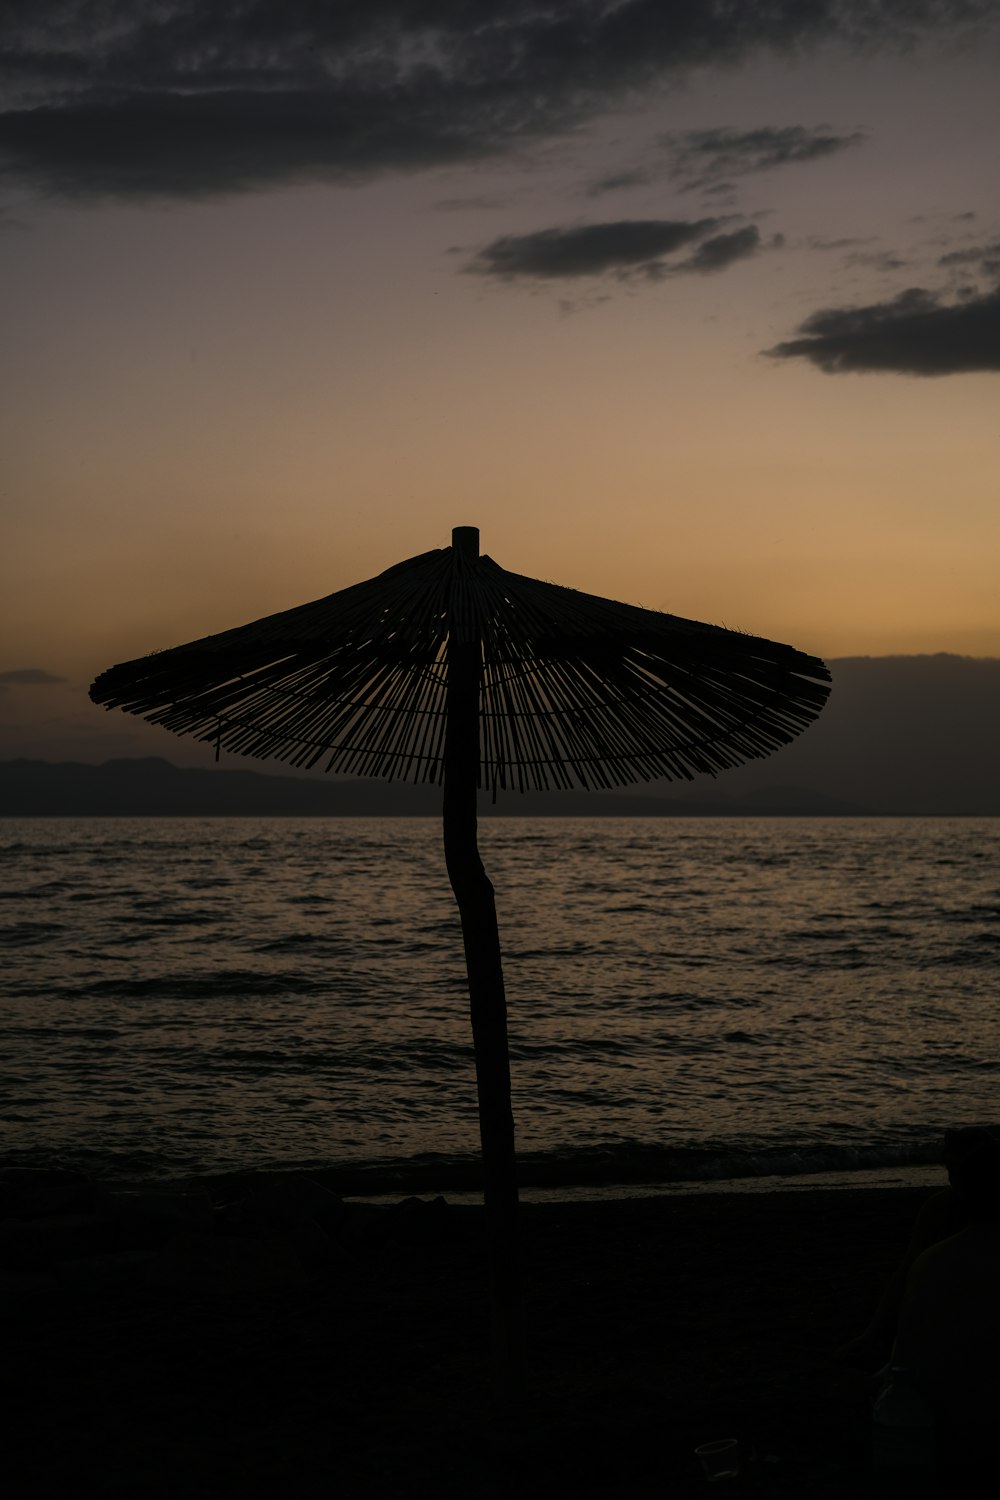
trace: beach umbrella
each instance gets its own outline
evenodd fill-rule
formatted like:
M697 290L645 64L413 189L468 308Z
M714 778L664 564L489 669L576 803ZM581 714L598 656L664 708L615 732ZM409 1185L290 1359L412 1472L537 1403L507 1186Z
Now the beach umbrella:
M828 693L829 672L822 662L787 645L598 597L510 572L480 552L478 528L455 528L451 547L429 551L332 595L225 632L112 667L91 685L92 699L231 751L346 774L442 784L445 861L460 913L467 967L479 1104L485 1202L491 1254L495 1350L502 1379L516 1382L522 1335L516 1177L505 996L493 889L477 847L477 790L615 788L654 778L683 779L721 772L786 745L819 714Z

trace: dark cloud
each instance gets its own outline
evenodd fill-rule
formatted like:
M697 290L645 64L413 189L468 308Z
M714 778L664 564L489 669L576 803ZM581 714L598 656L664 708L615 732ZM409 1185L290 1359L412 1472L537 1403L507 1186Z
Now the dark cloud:
M886 371L925 376L1000 371L1000 287L986 295L972 294L955 303L946 303L938 296L921 289L910 289L889 302L854 308L829 309L815 313L798 330L801 336L765 351L771 358L806 358L826 373Z
M891 251L856 251L845 257L843 264L849 268L860 267L886 272L896 271L904 268L910 263Z
M772 0L766 5L734 6L730 0L692 0L669 6L661 0L507 0L503 6L475 6L464 0L240 0L159 0L155 7L130 0L5 0L0 83L7 104L0 116L0 158L9 177L43 191L73 196L182 197L214 196L282 183L363 178L384 171L480 160L573 127L642 90L699 66L737 61L763 51L783 53L837 39L862 47L896 46L927 36L951 37L959 26L996 20L995 0Z
M706 237L720 224L718 219L709 218L695 221L649 220L625 220L571 227L555 227L526 234L502 236L479 250L466 270L502 279L562 279L608 275L659 278L668 271L664 258Z
M807 242L810 248L827 251L844 249L873 243L873 237L841 237L830 239L819 237L811 237Z
M948 268L956 268L962 271L977 272L989 278L1000 280L1000 239L989 244L969 247L947 253L939 257L938 265Z
M825 127L810 128L796 125L780 127L761 127L747 131L719 128L694 131L664 137L663 142L673 153L671 175L685 191L698 189L716 191L732 185L732 179L796 163L809 162L832 155L862 142L865 137L860 131L847 135L835 133Z
M54 675L42 669L34 668L14 669L0 672L0 685L9 686L31 686L60 684L68 680L62 677Z
M976 211L963 211L958 213L950 212L943 212L921 213L910 216L909 222L915 223L942 222L954 223L974 221L977 217Z
M714 236L704 241L689 258L671 267L672 274L709 274L721 271L738 261L746 259L756 254L761 249L761 239L757 226L751 225L739 230Z
M328 89L270 92L231 89L198 96L162 93L105 102L84 101L0 116L0 160L48 191L68 197L211 197L296 182L359 178L385 170L403 170L475 159L489 153L491 136L468 121L465 131L424 111L424 119L404 122L388 101Z
M586 189L588 196L600 196L610 192L624 190L639 186L647 186L653 179L653 174L645 169L638 168L611 173L594 181Z

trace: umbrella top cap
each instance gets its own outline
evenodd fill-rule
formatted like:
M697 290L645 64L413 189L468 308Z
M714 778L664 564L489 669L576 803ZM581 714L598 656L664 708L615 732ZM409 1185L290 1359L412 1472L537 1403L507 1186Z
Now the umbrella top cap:
M458 555L469 560L476 560L479 556L479 528L472 526L461 526L453 528L452 534L452 549Z

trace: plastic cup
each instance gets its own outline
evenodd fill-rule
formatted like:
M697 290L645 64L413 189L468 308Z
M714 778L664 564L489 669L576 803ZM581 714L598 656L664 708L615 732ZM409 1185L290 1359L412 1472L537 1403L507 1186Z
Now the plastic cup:
M739 1444L737 1439L722 1439L702 1444L695 1449L695 1455L699 1459L705 1477L710 1483L737 1478L739 1474Z

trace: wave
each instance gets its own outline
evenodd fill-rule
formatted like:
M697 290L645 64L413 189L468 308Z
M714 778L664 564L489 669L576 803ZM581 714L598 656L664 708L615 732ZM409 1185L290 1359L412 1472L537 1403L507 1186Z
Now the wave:
M268 998L288 994L325 994L329 988L329 979L324 976L314 978L302 973L287 972L278 974L261 973L243 969L214 971L204 974L183 974L149 975L139 978L102 978L67 989L67 993L82 996L154 999L226 999L236 996L246 999L258 997Z

